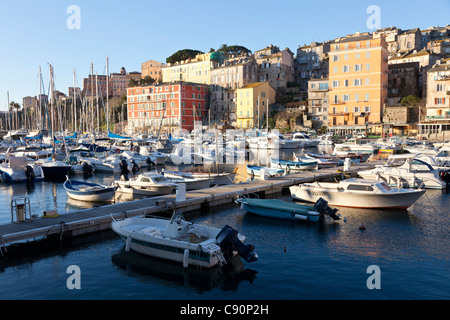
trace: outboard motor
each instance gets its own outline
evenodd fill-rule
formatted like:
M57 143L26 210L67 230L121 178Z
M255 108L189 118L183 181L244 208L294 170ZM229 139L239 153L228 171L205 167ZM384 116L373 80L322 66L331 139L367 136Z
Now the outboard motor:
M448 171L441 171L439 174L442 181L446 182L448 185L450 182L450 172Z
M122 175L123 173L124 175L129 173L128 166L128 164L126 160L124 159L122 159L119 164L121 171Z
M93 166L89 164L86 162L82 162L82 166L84 175L87 176L92 176L93 172Z
M148 165L153 166L155 166L155 163L149 158L151 157L147 157L146 161Z
M34 169L29 165L28 164L25 168L25 174L27 178L27 181L34 181L35 177Z
M222 230L216 235L216 240L222 251L226 260L230 260L233 255L233 251L237 251L240 256L247 262L253 262L258 260L258 256L254 250L254 246L250 244L248 245L243 244L238 238L238 231L227 225L222 228Z
M132 165L132 172L134 173L138 171L139 170L139 166L137 164L134 159L129 160L131 161Z
M314 208L315 210L323 215L326 214L330 216L333 220L340 220L339 216L336 215L337 209L332 209L328 206L328 202L322 198L319 198L315 204L314 203Z

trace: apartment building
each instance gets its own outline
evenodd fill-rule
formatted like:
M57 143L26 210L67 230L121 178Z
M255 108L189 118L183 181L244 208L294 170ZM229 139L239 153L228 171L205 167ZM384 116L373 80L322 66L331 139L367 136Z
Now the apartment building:
M426 105L426 119L431 120L450 121L450 59L448 59L441 63L439 62L429 69L427 75L428 79L428 83Z
M183 81L210 85L210 70L222 63L224 56L219 52L212 53L198 54L195 58L177 62L173 64L169 63L161 69L162 73L162 80L164 83L178 81Z
M171 83L164 83L156 85L133 87L127 89L128 122L129 132L157 132L161 127L161 133L166 132L172 132L178 129L183 129L189 131L194 130L194 122L199 121L203 123L206 122L208 106L208 85L178 81Z
M236 128L248 129L249 128L261 128L269 113L270 115L270 105L274 103L275 101L276 90L270 86L268 82L255 82L247 85L241 88L237 89L236 102Z
M330 49L330 42L321 43L313 42L309 45L300 46L297 50L297 55L294 61L294 75L295 81L299 83L301 91L308 91L308 80L317 78L328 77L328 53Z
M287 48L281 51L278 47L271 45L263 49L256 51L254 55L258 66L257 73L257 82L267 82L278 92L282 93L286 90L288 82L294 82L294 64L293 53Z
M162 82L162 68L166 66L166 64L153 60L149 60L147 61L142 63L141 66L141 75L143 79L147 76L149 76L154 79L158 82Z
M111 91L108 93L113 96L121 96L127 93L126 90L131 79L138 81L141 79L141 73L140 73L136 71L127 73L126 68L122 67L119 73L111 73L110 76L110 85Z
M209 119L213 125L214 124L234 125L236 121L236 101L237 89L238 89L251 83L256 82L257 68L256 62L252 57L246 56L238 56L226 60L223 65L211 70L210 101L210 112Z
M372 34L358 35L335 39L331 44L329 55L329 95L328 128L333 129L362 129L368 126L375 131L381 128L383 108L387 102L388 74L388 55L387 44L383 34Z
M308 99L307 120L311 121L313 129L320 129L323 125L328 126L328 118L329 96L329 78L322 78L320 79L310 79L308 83Z

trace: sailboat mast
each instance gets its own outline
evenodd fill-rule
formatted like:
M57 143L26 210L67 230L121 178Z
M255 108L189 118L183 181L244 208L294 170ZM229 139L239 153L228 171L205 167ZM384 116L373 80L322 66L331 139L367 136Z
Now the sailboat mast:
M53 80L53 68L50 64L49 66L50 80L50 92L49 97L51 113L51 134L53 138L52 141L53 148L55 148L54 133L54 115L53 104L54 100L53 93L54 95Z
M77 132L77 118L76 101L76 83L75 68L73 71L73 111L74 127L74 131Z
M107 133L109 129L109 57L107 57L106 72L107 73L106 88L107 95L106 96L106 118L107 130L106 129Z

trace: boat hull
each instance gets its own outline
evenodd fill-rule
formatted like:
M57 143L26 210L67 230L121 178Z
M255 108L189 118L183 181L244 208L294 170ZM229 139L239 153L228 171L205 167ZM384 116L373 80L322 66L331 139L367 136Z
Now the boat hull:
M277 202L275 205L268 205L265 200L256 200L250 201L253 199L243 199L238 201L241 205L241 209L253 214L269 218L281 219L285 220L298 221L302 221L315 222L319 221L321 216L319 212L314 211L314 208L310 206L290 205L290 208L284 208L288 204L281 202ZM267 200L273 202L275 200ZM293 209L294 206L298 208Z
M382 194L373 194L357 192L351 192L347 190L343 191L339 191L339 189L325 189L307 185L291 186L290 189L291 195L293 199L310 202L316 202L320 197L327 201L329 205L344 207L379 209L407 209L421 197L425 192L425 190L408 190L408 192L397 192Z
M170 194L175 188L174 186L158 185L151 185L143 186L135 185L125 182L119 181L121 182L117 182L118 187L117 191L136 195L147 195L154 196Z
M67 195L71 198L75 200L94 202L107 202L113 200L115 195L115 187L109 187L103 188L97 185L91 184L85 184L89 189L89 186L96 187L95 189L86 190L75 190L71 185L70 180L65 180L67 181L63 185Z

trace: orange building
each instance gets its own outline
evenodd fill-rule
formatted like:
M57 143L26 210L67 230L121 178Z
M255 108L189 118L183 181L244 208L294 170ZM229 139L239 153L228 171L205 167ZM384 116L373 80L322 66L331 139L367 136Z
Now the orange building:
M387 44L383 35L374 33L374 34L355 35L344 38L335 39L331 44L329 55L329 95L328 126L331 131L349 133L368 129L374 132L381 132L383 117L383 109L387 102L388 92L388 55Z

